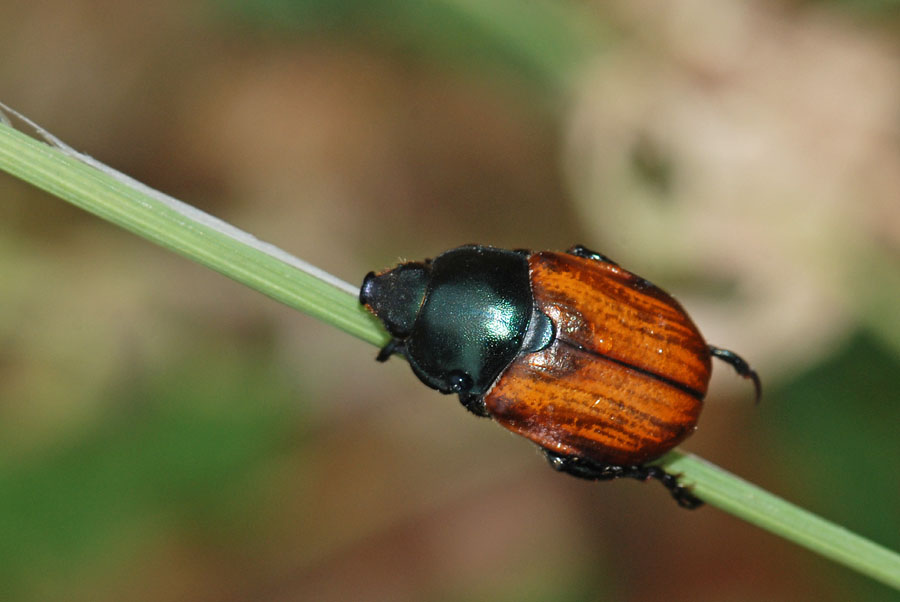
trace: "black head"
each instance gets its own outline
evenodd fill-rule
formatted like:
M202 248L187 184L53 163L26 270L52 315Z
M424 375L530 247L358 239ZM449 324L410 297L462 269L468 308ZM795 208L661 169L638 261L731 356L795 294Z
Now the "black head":
M408 336L412 330L417 315L422 305L430 275L430 267L422 263L410 262L378 274L371 272L365 277L359 296L360 302L366 306L381 320L388 331L393 337L402 339Z

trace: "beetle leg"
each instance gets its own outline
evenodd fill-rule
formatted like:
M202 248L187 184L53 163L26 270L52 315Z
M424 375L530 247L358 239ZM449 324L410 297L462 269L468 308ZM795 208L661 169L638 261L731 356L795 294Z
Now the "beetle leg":
M689 509L700 507L704 503L692 494L688 488L678 483L677 477L657 466L637 465L626 466L599 464L573 456L566 456L544 449L548 461L553 469L582 479L602 481L620 478L632 478L643 481L654 479L660 481L680 506Z
M461 403L465 409L479 417L490 417L484 402L483 395L479 395L464 393L459 393L459 398Z
M649 479L655 479L661 482L669 491L672 496L681 507L688 509L694 509L703 505L704 502L693 495L688 487L680 484L676 476L667 472L662 468L658 466L651 466L642 465L625 467L627 472L623 476L645 481Z
M394 354L402 354L404 343L398 339L392 338L390 342L388 343L381 349L376 357L376 361L381 362L385 362Z
M614 265L618 265L617 263L606 256L600 253L591 250L581 245L576 245L567 250L567 253L580 257Z
M612 465L601 465L588 462L578 457L561 455L544 448L544 453L549 463L554 470L566 473L576 477L591 480L610 480L621 477L624 467Z
M719 348L709 345L708 348L712 356L716 357L732 366L739 375L752 381L755 388L755 400L757 404L761 397L761 383L758 375L743 358L731 351Z

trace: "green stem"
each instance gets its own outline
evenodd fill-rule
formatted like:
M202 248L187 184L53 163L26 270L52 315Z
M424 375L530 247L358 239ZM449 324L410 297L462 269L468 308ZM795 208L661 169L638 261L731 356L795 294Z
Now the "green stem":
M373 344L382 346L389 338L373 318L361 308L350 286L220 221L135 182L95 162L88 164L73 152L65 152L35 140L0 123L0 168L88 211L245 284L273 298ZM694 493L707 503L900 590L900 555L820 518L694 456L672 451L659 462L693 488Z
M657 463L673 474L681 475L680 481L692 487L692 493L709 504L868 576L900 590L900 557L897 553L792 504L694 455L672 450Z
M151 189L87 157L75 157L73 151L63 152L0 123L0 168L50 193L153 242L200 263L285 304L311 315L372 344L383 345L389 339L376 320L363 309L355 298L347 293L352 287L321 271L211 216Z

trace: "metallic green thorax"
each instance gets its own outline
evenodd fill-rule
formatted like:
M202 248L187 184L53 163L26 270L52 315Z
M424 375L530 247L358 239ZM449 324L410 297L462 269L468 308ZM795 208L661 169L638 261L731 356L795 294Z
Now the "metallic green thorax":
M429 263L408 263L378 275L369 275L363 285L360 298L383 322L398 344L397 352L406 356L413 370L425 384L440 391L482 395L522 349L533 310L527 255L517 252L478 246L465 246L444 253Z

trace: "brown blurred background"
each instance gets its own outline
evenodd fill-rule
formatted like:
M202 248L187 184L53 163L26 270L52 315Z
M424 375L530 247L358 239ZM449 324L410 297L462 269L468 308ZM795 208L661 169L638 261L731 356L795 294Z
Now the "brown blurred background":
M223 2L40 0L5 4L0 21L0 99L90 155L356 284L367 271L471 242L558 250L579 242L600 250L678 296L711 342L743 353L762 373L767 393L757 408L747 384L719 365L699 430L685 448L889 547L900 548L900 29L897 1L769 2L543 2L456 0L230 0ZM889 590L712 508L683 512L654 484L581 482L552 473L532 445L464 412L455 400L424 388L400 360L377 366L374 349L0 173L0 600L273 601L890 600Z

